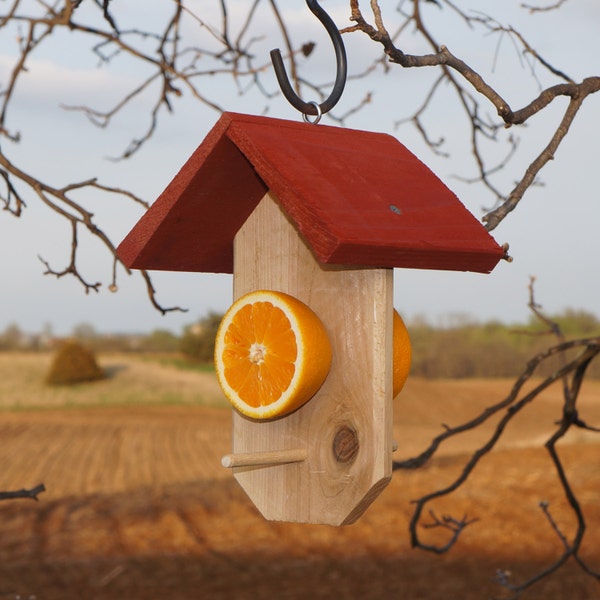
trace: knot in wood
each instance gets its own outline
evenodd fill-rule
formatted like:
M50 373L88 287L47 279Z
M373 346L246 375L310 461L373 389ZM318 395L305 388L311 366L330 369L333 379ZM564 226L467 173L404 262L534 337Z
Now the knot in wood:
M357 432L352 427L347 425L344 425L339 428L334 437L333 444L333 451L336 461L343 463L350 463L354 461L359 451L359 444Z

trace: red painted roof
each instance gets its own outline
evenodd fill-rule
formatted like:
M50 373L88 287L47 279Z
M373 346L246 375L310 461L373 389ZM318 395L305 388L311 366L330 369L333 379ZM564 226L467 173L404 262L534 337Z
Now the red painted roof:
M231 273L233 269L233 237L269 188L275 195L321 263L385 267L400 267L490 272L503 256L503 250L450 190L421 162L391 135L230 113L225 113L161 195L119 246L118 255L129 268Z

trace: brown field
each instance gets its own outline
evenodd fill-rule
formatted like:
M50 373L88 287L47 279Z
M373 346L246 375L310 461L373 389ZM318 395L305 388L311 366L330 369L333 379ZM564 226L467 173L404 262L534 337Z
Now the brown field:
M48 489L37 502L23 500L0 503L0 600L149 599L209 599L400 598L414 600L503 598L503 590L493 581L497 569L509 570L516 581L529 576L561 555L562 546L537 504L546 499L557 522L570 540L575 526L545 451L540 447L560 412L560 388L552 389L511 426L499 448L484 460L472 479L453 496L434 505L438 513L478 518L451 552L441 557L410 549L407 529L412 499L447 483L461 468L467 454L486 438L483 430L448 445L426 467L415 472L396 472L390 485L357 524L342 528L264 522L219 460L230 448L229 416L212 375L180 371L127 357L107 357L102 363L113 374L109 380L67 390L49 390L41 384L48 357L0 354L0 490L15 489L44 482ZM416 453L445 424L453 425L503 397L510 390L511 381L427 381L412 379L395 404L395 430L399 459ZM561 454L588 521L584 555L592 567L600 570L600 449L596 437L579 431L561 444ZM572 562L522 597L528 599L571 600L600 598L600 585ZM587 382L581 394L581 418L600 425L600 382Z

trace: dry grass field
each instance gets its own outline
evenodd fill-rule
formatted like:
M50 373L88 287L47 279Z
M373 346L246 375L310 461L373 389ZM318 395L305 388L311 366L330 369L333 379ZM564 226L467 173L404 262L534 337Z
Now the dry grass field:
M548 501L553 515L569 539L576 524L556 483L556 475L541 445L559 414L560 388L552 389L510 427L498 449L485 459L471 480L453 496L435 504L438 513L478 518L448 555L438 556L410 549L407 528L411 513L411 500L450 481L462 467L466 455L485 439L485 429L448 444L426 467L414 472L397 471L388 487L357 524L342 528L264 522L219 460L230 448L230 416L212 374L187 372L126 356L103 357L100 362L112 375L108 380L66 390L46 388L41 382L49 359L45 356L0 354L0 489L15 489L44 482L48 490L35 502L23 500L0 503L0 600L32 599L41 600L291 599L318 598L438 600L504 598L503 591L494 580L496 569L509 570L516 581L527 577L562 554L562 545L538 506L541 500ZM413 379L395 402L395 429L399 459L413 455L447 424L453 425L503 397L510 390L511 381L428 381ZM560 451L587 518L588 530L583 555L600 570L600 436L579 433L564 441ZM527 599L579 600L600 598L600 585L572 562L523 596ZM587 382L581 394L581 418L600 425L600 382Z

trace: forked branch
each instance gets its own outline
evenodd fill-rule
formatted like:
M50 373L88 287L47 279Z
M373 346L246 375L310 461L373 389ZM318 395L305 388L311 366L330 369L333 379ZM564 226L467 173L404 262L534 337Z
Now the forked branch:
M359 0L350 0L351 10L351 20L357 24L345 31L361 31L383 47L384 52L390 62L406 68L427 67L440 67L445 80L452 86L471 127L472 153L479 170L479 179L496 197L498 205L483 217L487 230L493 230L516 208L526 192L535 182L540 172L554 157L585 100L600 89L600 76L590 76L577 83L554 67L532 48L521 34L511 27L503 26L490 17L481 14L469 15L447 0L439 0L439 4L447 6L457 13L470 25L479 25L490 33L510 36L521 46L522 50L554 75L566 81L546 88L526 105L518 109L513 109L508 101L476 71L442 44L436 41L425 24L420 8L423 0L412 0L412 12L404 14L431 47L433 53L420 55L406 54L394 41L385 26L382 10L377 0L371 0L370 5L373 16L372 24L365 18ZM551 135L547 144L530 164L509 194L501 194L491 182L479 144L479 136L494 136L497 126L482 120L479 115L480 99L485 99L495 110L505 127L524 124L532 117L547 107L559 97L568 97L569 101L560 123ZM417 112L411 120L417 125L425 140L434 150L439 151L426 134ZM542 8L527 7L535 13ZM546 9L558 8L562 1ZM427 106L429 99L422 106Z
M429 446L417 456L406 460L394 462L394 470L419 468L432 458L444 442L456 436L481 426L495 415L501 415L495 427L486 442L473 452L454 481L444 488L436 490L414 501L415 507L409 526L412 546L436 553L446 552L456 543L463 530L477 519L464 517L459 519L448 516L438 517L430 510L431 522L422 524L423 512L433 500L447 496L464 484L474 471L482 458L492 451L508 425L526 407L535 401L545 389L559 382L563 383L563 396L562 411L555 430L545 444L556 472L558 480L576 520L577 528L570 542L551 516L549 504L539 502L550 525L562 542L564 551L553 564L520 583L512 583L507 572L499 570L497 576L498 582L515 594L514 598L562 566L571 558L589 575L600 580L600 573L587 564L580 553L586 530L585 516L571 485L557 448L557 444L573 427L600 434L600 427L590 425L582 419L577 408L577 403L586 372L590 364L600 353L600 337L565 341L557 324L553 324L549 329L550 333L561 339L560 343L536 355L530 360L506 397L466 423L452 427L446 426L443 432L431 441ZM451 532L446 542L441 544L430 544L423 541L418 527L429 529L445 529ZM533 379L545 362L557 356L560 358L560 367L538 383ZM533 277L530 283L530 306L538 318L547 325L552 322L542 311L540 305L534 300ZM533 386L529 391L525 391L527 383ZM575 351L579 351L575 357L567 359Z

